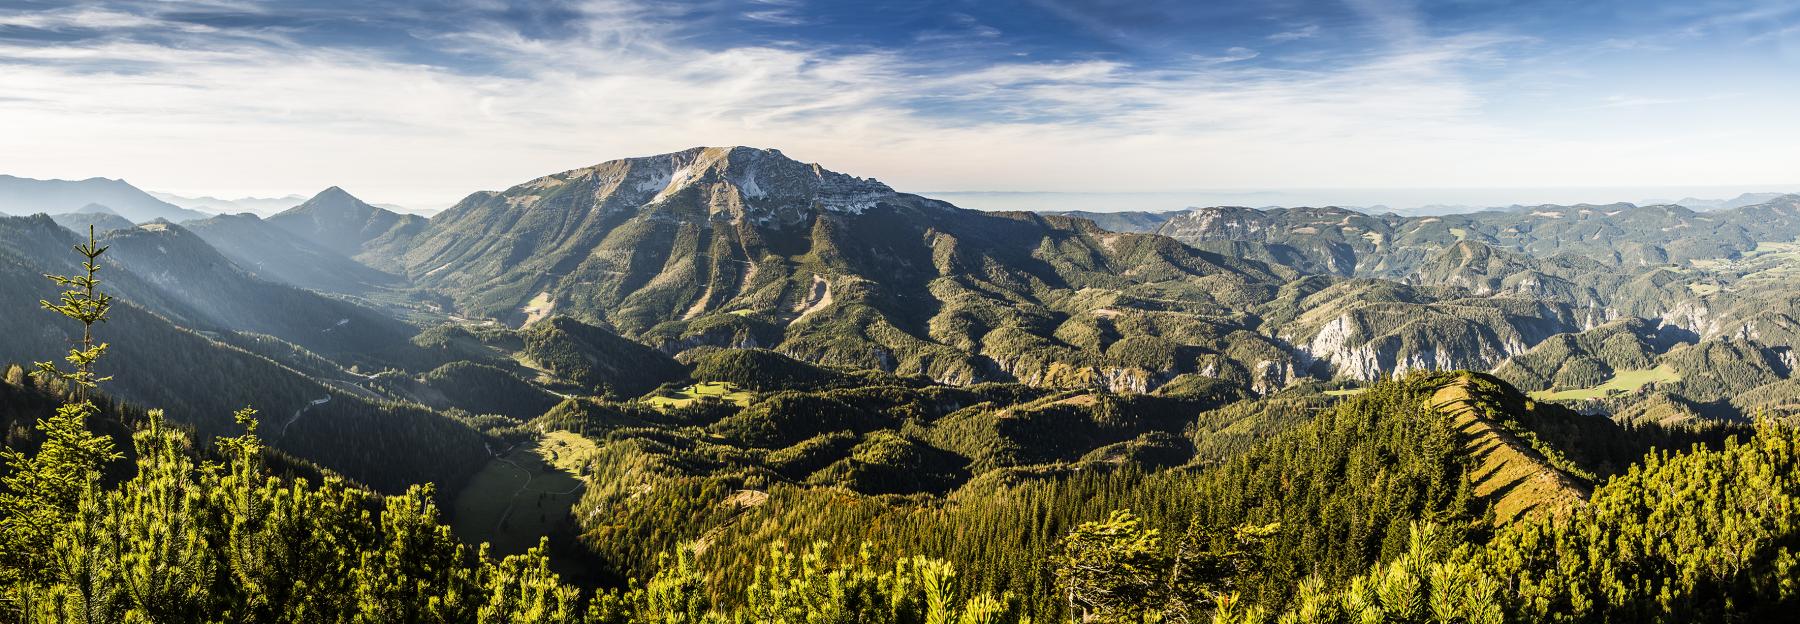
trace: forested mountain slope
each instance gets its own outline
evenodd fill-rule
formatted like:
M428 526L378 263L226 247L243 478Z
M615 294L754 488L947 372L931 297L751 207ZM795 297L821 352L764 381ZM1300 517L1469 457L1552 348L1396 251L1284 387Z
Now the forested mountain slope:
M751 148L699 148L673 154L615 161L535 180L500 193L477 193L442 214L397 258L421 287L449 294L461 312L523 324L558 313L604 324L672 353L704 345L769 347L816 362L921 374L944 380L1022 379L1050 385L1099 383L1148 391L1175 374L1205 370L1259 387L1281 387L1293 374L1290 356L1235 312L1271 297L1279 277L1263 265L1196 251L1165 238L1107 233L1075 219L968 211Z
M104 240L118 266L152 283L170 297L183 302L211 325L235 331L270 334L347 364L403 361L409 358L416 329L374 310L298 288L264 280L246 272L185 228L162 221L109 233Z
M1267 398L1221 408L1223 397L1159 401L1104 393L1048 393L1019 386L984 385L961 389L866 379L832 391L845 377L765 358L753 370L793 370L741 407L711 405L664 413L605 403L566 403L539 422L583 432L599 444L587 474L589 489L575 510L585 544L622 575L648 573L657 553L690 539L704 544L696 559L714 585L740 587L763 545L777 539L823 539L844 549L861 542L909 544L955 563L977 587L1012 592L1040 615L1062 609L1044 561L1056 552L1058 536L1113 509L1132 508L1171 539L1197 540L1201 548L1227 548L1233 526L1278 524L1265 567L1240 582L1260 605L1287 605L1294 585L1314 574L1333 587L1406 552L1413 524L1427 519L1455 528L1457 539L1479 540L1490 527L1568 515L1584 506L1591 484L1610 478L1654 446L1686 445L1692 434L1653 428L1625 429L1604 418L1533 403L1492 377L1469 373L1422 375L1380 384L1334 404L1294 398ZM723 351L698 363L695 379L752 379L709 371L748 370ZM658 423L697 425L717 435L701 437L658 427Z
M234 214L184 222L181 226L196 234L239 266L265 279L303 288L327 292L361 295L386 287L402 286L403 278L360 263L340 253L312 242L252 214Z
M147 371L120 377L110 388L121 399L165 409L172 420L192 426L197 434L210 437L233 428L232 412L245 406L257 408L282 430L268 432L275 447L340 472L353 479L387 491L399 491L409 484L435 481L451 486L474 472L469 463L486 457L480 435L464 424L418 407L377 402L329 383L339 380L311 375L242 348L238 339L220 332L213 337L171 323L171 315L192 320L200 327L225 331L175 293L116 264L107 263L102 272L105 287L121 297L106 325L110 350L101 372ZM49 319L37 301L56 298L57 288L44 274L71 274L80 267L69 258L70 234L44 217L0 219L0 322L0 362L29 364L65 352L81 328ZM156 312L138 305L141 300L156 306Z
M1283 621L1305 622L1410 621L1433 617L1451 621L1783 621L1797 603L1790 585L1799 535L1794 531L1800 439L1793 430L1763 427L1752 438L1714 450L1694 448L1684 453L1655 452L1641 466L1596 489L1590 503L1560 522L1525 522L1502 528L1485 544L1457 543L1431 524L1416 526L1406 553L1337 590L1306 584ZM1225 621L1254 621L1247 612Z

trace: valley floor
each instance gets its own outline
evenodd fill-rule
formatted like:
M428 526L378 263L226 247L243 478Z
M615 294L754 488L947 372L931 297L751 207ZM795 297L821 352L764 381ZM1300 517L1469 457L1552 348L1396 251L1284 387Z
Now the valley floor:
M574 433L554 431L539 438L499 452L456 497L452 517L452 530L469 543L489 542L495 555L520 554L537 545L540 538L569 527L570 509L581 497L583 486L579 476L580 460L595 449L593 442Z

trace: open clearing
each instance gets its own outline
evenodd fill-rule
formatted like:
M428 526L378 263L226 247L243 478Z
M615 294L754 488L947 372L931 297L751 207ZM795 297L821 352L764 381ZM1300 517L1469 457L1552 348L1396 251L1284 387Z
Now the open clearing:
M1753 250L1746 252L1736 259L1707 259L1690 261L1691 267L1736 278L1726 290L1740 292L1768 288L1780 288L1792 283L1793 279L1800 275L1800 242L1759 242Z
M1562 516L1583 503L1588 495L1587 488L1552 465L1526 443L1485 418L1468 389L1469 379L1465 378L1440 388L1430 399L1432 407L1449 416L1463 437L1465 449L1477 462L1470 474L1474 495L1493 503L1496 527L1525 517Z
M685 407L701 397L713 397L742 406L748 406L754 394L728 382L704 382L686 387L673 393L652 395L644 400L652 405L661 408L678 408Z
M556 431L511 449L491 460L458 495L453 507L452 530L470 543L486 542L492 545L492 552L498 556L522 553L536 545L541 537L570 524L569 510L581 496L582 482L577 474L585 458L597 449L591 440L570 432Z
M550 292L546 291L540 293L520 309L526 316L523 326L527 327L550 316L555 310L555 302Z
M1612 379L1601 385L1587 388L1558 391L1540 391L1529 393L1533 399L1545 401L1584 400L1603 398L1615 392L1622 393L1634 392L1648 384L1655 382L1677 382L1682 378L1674 369L1664 364L1652 369L1632 369L1617 371Z

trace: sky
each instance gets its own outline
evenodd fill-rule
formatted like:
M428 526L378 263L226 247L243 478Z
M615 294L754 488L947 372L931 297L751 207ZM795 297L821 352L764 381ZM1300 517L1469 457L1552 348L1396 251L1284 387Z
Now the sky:
M261 1L47 2L0 0L0 173L42 178L121 177L142 188L190 195L275 196L341 186L367 200L433 210L469 194L615 158L663 153L700 145L753 145L916 192L965 198L1040 196L1051 209L1110 209L1082 198L1135 195L1145 207L1243 196L1347 204L1444 195L1452 203L1619 193L1613 200L1800 187L1800 2L1758 0L1421 1L1381 0L1198 2L1171 0L704 0L691 2L466 0L449 2Z

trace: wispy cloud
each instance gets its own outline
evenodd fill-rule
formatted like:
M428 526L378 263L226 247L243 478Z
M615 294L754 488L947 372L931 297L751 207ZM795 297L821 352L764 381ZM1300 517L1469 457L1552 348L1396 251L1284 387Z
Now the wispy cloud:
M743 13L744 17L753 21L792 26L798 26L807 24L811 21L798 11L801 6L800 2L793 0L752 0L754 9Z
M1605 97L1601 103L1586 107L1590 109L1625 109L1694 104L1743 97L1743 93L1714 93L1694 96L1656 96L1615 94Z
M1318 35L1321 29L1317 24L1309 24L1296 29L1279 32L1266 37L1266 40L1277 43L1282 43L1312 38Z
M96 29L129 28L160 25L161 21L136 14L99 8L77 6L60 9L10 15L0 15L0 26L7 26L51 30L71 28Z

